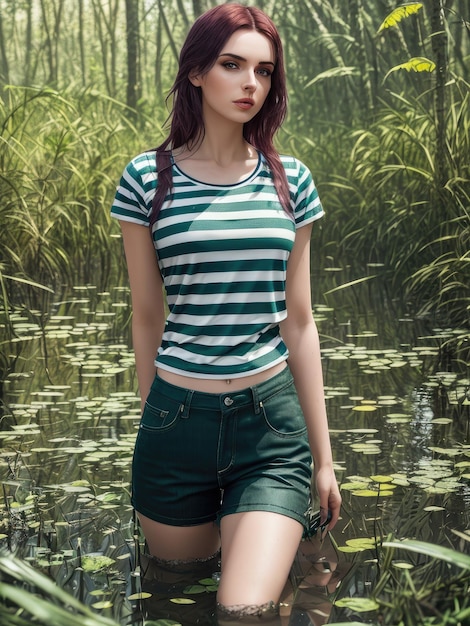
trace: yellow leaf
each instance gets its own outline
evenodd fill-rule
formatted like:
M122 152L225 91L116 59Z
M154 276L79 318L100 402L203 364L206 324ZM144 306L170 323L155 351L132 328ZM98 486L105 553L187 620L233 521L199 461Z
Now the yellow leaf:
M411 3L398 7L389 14L387 16L379 28L378 33L382 32L385 29L396 26L401 20L413 14L416 14L423 7L423 3Z
M377 406L364 404L362 405L358 405L353 407L352 411L363 412L372 412L377 410Z
M346 540L346 545L353 547L361 547L365 549L375 548L377 542L375 538L366 538L361 537L357 538Z
M140 592L136 593L129 595L127 599L130 600L147 599L153 596L151 595L153 594L146 592Z
M375 476L371 476L371 478L374 482L381 483L387 483L392 482L393 479L392 476L384 475L373 475Z
M364 490L358 490L352 491L352 495L363 497L377 497L378 495L378 491L375 491L367 489L362 489Z
M367 612L375 610L379 608L379 604L374 600L369 598L352 597L347 597L334 601L334 605L341 607L345 607L350 609L356 612Z
M110 608L114 605L113 604L111 601L99 601L101 602L93 603L91 606L96 609L100 610Z
M194 604L195 602L194 600L187 598L171 598L170 601L171 602L175 604L183 605L190 604Z
M403 69L409 72L411 71L418 72L433 72L436 67L435 63L425 57L413 57L408 61L399 65L392 67L386 75L384 80L388 77L390 73Z

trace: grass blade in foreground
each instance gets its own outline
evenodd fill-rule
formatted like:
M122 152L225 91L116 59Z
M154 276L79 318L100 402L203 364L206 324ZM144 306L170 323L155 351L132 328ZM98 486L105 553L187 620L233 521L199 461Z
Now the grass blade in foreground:
M388 548L394 548L406 550L419 553L430 557L440 559L462 568L465 569L470 569L470 556L464 554L452 549L429 543L416 540L405 539L401 541L387 541L383 542L382 546Z
M0 582L0 597L7 600L37 618L37 623L49 626L62 626L66 623L70 626L118 626L116 621L95 614L85 605L59 587L56 583L20 560L10 555L0 557L0 572L19 581L33 586L44 595L44 599L17 586L4 582Z

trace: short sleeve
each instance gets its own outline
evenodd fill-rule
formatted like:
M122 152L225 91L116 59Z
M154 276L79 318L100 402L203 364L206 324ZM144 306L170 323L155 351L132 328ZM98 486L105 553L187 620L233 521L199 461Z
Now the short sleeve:
M322 217L324 213L317 189L310 171L300 160L291 157L285 164L286 172L289 184L296 228L306 225Z
M154 151L143 153L131 160L126 166L119 182L111 209L111 216L121 220L143 225L148 226L150 222L149 218L152 207L152 201L155 191L157 183L156 160Z

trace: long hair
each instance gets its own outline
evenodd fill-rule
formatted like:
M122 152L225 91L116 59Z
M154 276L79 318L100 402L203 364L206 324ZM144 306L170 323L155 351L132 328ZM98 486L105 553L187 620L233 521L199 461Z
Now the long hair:
M271 87L262 108L244 127L243 133L246 140L264 155L273 176L273 181L281 203L287 212L291 212L289 188L286 173L273 143L274 137L285 118L287 110L287 93L282 43L277 30L270 18L258 8L244 6L237 4L224 4L215 7L206 12L195 21L188 34L180 53L178 73L168 97L173 100L169 133L166 139L156 150L158 178L157 190L153 200L152 223L157 219L159 211L168 192L173 187L170 151L184 145L193 146L204 134L201 90L192 84L189 78L190 74L204 75L213 67L227 40L239 29L254 30L266 36L273 47L275 58L275 65L271 78Z

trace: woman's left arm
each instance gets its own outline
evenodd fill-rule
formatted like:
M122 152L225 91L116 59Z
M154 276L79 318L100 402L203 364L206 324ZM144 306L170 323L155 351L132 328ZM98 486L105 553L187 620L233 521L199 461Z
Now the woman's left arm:
M326 518L328 508L333 515L328 528L332 529L338 519L341 503L341 498L333 467L333 461L325 403L319 338L312 312L310 277L310 240L312 224L297 228L295 243L288 262L286 285L287 318L280 324L281 334L289 352L288 363L294 378L295 385L307 425L310 446L314 462L314 472L316 487L320 502L323 522Z

